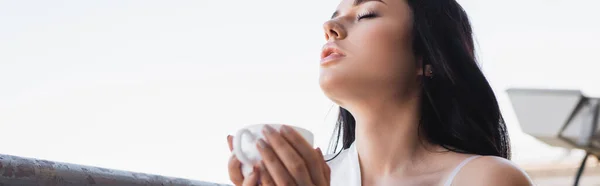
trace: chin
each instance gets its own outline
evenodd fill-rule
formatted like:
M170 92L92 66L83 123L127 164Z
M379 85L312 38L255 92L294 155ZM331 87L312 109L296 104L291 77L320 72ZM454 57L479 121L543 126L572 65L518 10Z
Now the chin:
M344 78L339 76L332 73L324 73L322 71L319 80L319 84L321 89L326 96L332 101L338 105L340 105L340 101L339 100L351 91L344 85L348 84L343 80Z

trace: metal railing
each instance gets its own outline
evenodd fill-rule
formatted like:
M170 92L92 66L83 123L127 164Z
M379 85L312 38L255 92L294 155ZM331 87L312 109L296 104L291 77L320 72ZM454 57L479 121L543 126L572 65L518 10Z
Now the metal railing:
M225 186L224 184L220 184L176 178L124 171L72 164L55 162L0 154L0 186L96 186L100 186L104 185L111 186L207 186Z

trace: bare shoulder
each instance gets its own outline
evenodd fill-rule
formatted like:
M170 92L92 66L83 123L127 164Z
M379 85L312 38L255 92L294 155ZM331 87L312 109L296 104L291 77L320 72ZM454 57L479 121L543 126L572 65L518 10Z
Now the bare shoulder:
M483 156L473 160L464 166L456 176L452 185L471 186L489 185L492 186L531 186L533 184L525 172L509 160L500 157L490 156Z

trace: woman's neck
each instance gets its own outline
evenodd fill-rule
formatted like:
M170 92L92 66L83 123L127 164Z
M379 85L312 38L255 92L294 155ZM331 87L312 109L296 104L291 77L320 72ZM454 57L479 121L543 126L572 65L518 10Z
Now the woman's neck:
M355 144L358 151L361 170L363 177L373 178L378 177L385 177L397 175L403 175L408 172L404 170L414 170L422 159L427 143L422 140L423 135L419 135L418 125L420 118L419 103L419 99L413 99L404 102L396 101L381 101L377 105L372 104L361 108L366 109L356 109L350 110L356 121L356 139ZM391 103L400 103L398 104L389 104Z

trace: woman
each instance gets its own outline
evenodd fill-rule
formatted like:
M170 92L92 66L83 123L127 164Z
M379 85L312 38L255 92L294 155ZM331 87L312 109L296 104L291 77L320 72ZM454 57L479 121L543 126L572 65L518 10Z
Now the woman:
M337 139L332 141L336 150L341 136L341 151L323 159L319 149L314 150L292 130L265 130L268 144L261 140L258 146L264 159L251 175L244 179L239 170L240 162L233 156L228 166L231 179L235 185L363 185L411 185L470 186L493 185L497 186L532 185L526 174L509 161L510 149L506 129L494 93L475 60L471 28L465 12L455 0L343 0L329 21L324 24L326 43L324 47L321 62L320 85L325 94L341 108L336 129Z

